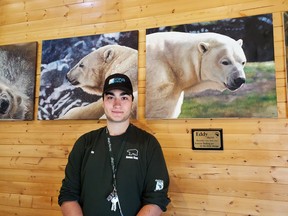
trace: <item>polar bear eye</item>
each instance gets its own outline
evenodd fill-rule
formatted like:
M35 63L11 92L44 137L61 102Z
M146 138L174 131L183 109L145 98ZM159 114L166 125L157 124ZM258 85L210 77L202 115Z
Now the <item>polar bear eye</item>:
M244 60L242 63L243 67L246 63Z
M80 68L83 68L84 66L83 62L82 61L79 65Z
M224 65L229 65L229 61L227 60L222 60L222 62L220 62Z

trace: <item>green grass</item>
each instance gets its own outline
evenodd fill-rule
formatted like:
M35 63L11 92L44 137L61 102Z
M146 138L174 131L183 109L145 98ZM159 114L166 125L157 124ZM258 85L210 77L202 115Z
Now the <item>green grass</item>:
M221 93L190 98L186 98L182 106L182 110L179 118L225 118L229 117L234 118L241 117L239 118L252 117L277 117L277 105L274 62L266 63L249 63L245 68L246 76L247 80L245 85L249 86L249 88L242 87L242 88L235 92L231 92L227 90Z

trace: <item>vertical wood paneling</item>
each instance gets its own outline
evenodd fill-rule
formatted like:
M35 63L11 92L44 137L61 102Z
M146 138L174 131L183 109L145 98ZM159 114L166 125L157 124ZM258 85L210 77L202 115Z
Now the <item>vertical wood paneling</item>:
M61 214L57 199L68 155L76 139L85 132L104 126L106 121L81 121L38 121L36 112L38 105L42 40L70 37L121 31L139 30L139 87L138 120L133 120L134 124L154 134L161 143L171 178L170 196L172 201L164 215L192 216L205 215L217 216L270 215L285 216L288 211L288 157L287 80L283 22L283 12L288 10L288 0L231 0L227 1L193 0L108 0L0 0L0 45L34 41L39 42L38 49L35 104L35 120L27 122L0 122L0 215L7 216L13 215L26 216L42 215L57 216ZM145 34L146 29L161 26L215 20L227 18L273 13L274 43L277 93L278 119L193 119L171 120L145 120L145 57L146 53ZM224 151L191 151L191 128L224 128Z

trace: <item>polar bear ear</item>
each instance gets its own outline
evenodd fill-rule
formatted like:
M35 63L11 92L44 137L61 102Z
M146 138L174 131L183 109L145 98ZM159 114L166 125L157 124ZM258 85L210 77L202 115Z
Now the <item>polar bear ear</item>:
M22 101L22 100L21 96L16 95L18 96L16 96L17 104L20 105Z
M201 42L198 44L198 48L200 52L200 53L204 54L205 53L209 50L209 43Z
M110 62L113 58L114 54L114 50L113 49L109 49L105 51L104 54L104 59L105 63L106 63Z
M237 43L242 47L243 43L243 41L244 40L240 39L236 41L238 42Z

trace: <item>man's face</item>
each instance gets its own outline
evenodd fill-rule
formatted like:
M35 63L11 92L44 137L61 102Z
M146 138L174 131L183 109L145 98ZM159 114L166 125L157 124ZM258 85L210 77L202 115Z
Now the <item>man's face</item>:
M129 118L131 113L133 100L132 99L132 95L129 95L125 92L121 90L112 90L104 94L103 101L103 106L106 117L108 121L113 122L122 122L129 121Z

